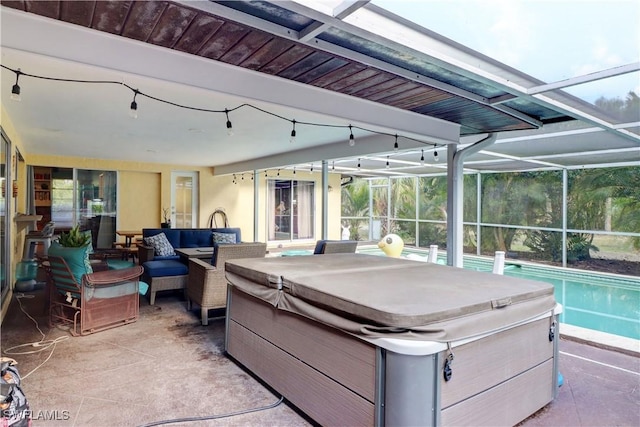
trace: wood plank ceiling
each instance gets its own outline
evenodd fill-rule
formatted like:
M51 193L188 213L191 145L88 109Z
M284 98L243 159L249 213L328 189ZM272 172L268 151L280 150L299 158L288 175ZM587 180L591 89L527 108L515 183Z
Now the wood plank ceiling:
M244 25L179 4L166 1L14 1L1 0L2 5L58 20L176 50L337 92L461 124L461 134L469 134L534 128L531 124L483 104L394 74Z

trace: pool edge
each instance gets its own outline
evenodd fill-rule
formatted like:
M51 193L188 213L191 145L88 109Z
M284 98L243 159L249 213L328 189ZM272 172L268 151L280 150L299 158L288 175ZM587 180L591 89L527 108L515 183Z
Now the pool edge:
M590 345L609 350L615 351L636 357L640 357L640 340L620 336L571 325L564 323L560 323L560 336L565 339Z

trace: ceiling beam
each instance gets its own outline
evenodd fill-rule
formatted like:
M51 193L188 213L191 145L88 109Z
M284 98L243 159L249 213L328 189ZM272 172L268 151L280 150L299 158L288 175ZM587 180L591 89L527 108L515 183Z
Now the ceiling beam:
M323 160L330 161L343 158L363 158L368 155L393 152L393 141L390 137L382 135L370 135L372 136L358 138L354 147L350 146L345 138L344 142L322 145L302 150L298 150L241 162L219 166L214 169L214 175L224 175L234 173L240 173L255 170L282 168L303 163L317 162ZM403 140L402 145L403 149L409 150L426 147L424 143L410 140Z
M527 95L533 95L586 83L616 76L627 74L633 72L640 71L640 62L638 62L629 64L604 70L551 83L537 86L527 89Z
M337 19L341 20L348 16L368 3L370 0L359 1L353 0L346 0L336 6L333 10L332 16ZM307 42L333 26L329 23L316 21L311 24L299 32L299 41L303 42Z

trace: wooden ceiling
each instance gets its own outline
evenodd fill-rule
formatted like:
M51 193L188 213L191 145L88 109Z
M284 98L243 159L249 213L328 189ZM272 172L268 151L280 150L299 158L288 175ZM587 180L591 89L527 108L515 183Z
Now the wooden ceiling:
M167 1L2 1L2 5L42 16L176 50L314 86L460 124L462 134L528 129L535 127L530 123L484 104L342 57L287 39L180 4Z

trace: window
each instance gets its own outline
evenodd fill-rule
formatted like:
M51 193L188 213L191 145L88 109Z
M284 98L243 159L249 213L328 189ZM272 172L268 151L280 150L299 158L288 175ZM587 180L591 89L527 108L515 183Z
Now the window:
M314 239L314 182L283 180L268 180L268 240L283 240Z
M73 215L74 211L73 206L73 179L57 179L54 174L52 181L51 210L51 220L55 222L57 228L61 229L70 228L75 225Z

